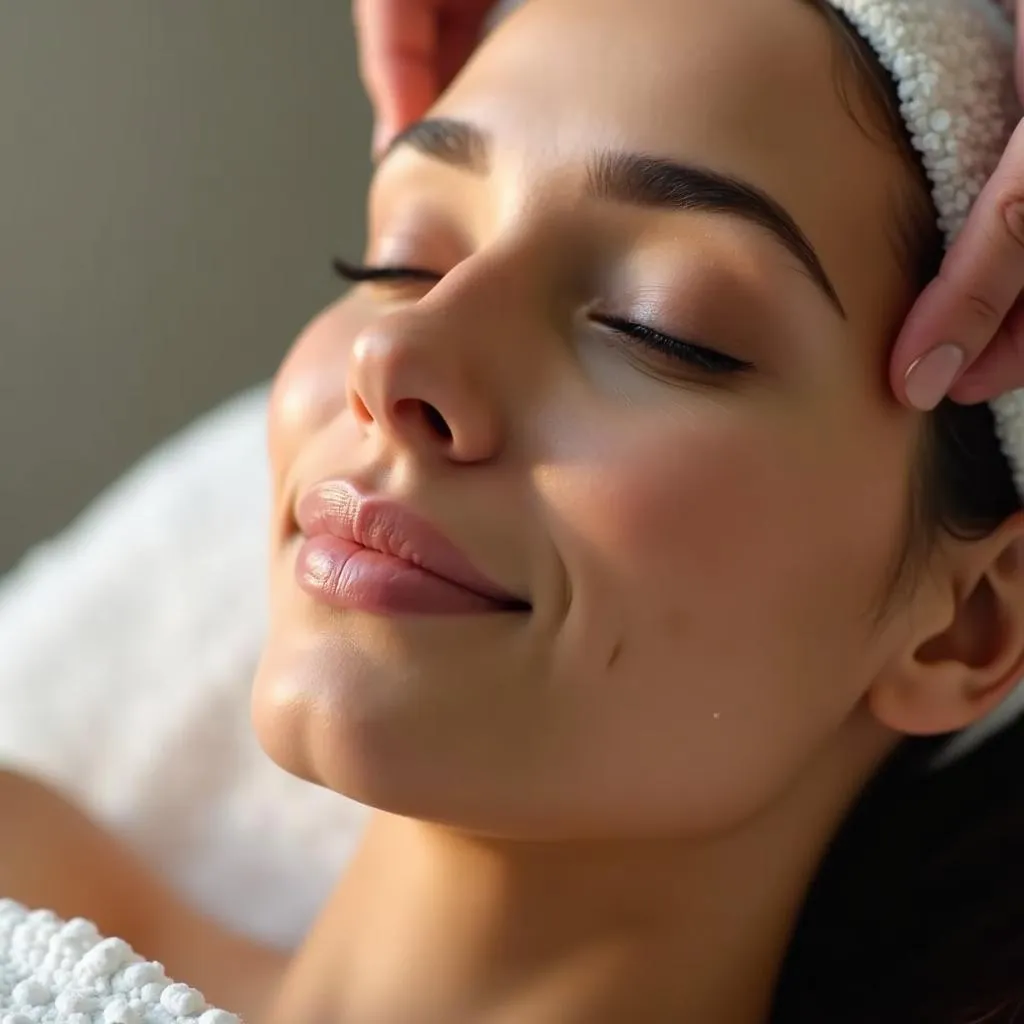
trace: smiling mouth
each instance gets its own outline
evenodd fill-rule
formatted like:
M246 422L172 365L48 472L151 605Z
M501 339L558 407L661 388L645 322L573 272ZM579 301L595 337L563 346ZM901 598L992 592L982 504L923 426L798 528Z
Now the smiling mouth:
M498 599L473 590L404 559L327 534L318 534L305 540L295 557L299 586L320 602L341 609L358 610L380 615L419 615L430 616L473 615L530 611L529 605L515 599Z
M450 615L532 611L531 603L510 592L479 571L449 539L397 502L365 497L345 481L326 481L305 494L294 508L294 523L304 540L295 559L299 585L317 599L332 606L384 614Z

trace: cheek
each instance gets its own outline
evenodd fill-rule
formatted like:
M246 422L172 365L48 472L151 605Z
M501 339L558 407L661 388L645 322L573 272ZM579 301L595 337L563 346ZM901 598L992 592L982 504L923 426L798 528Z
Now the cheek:
M828 428L815 430L725 401L717 405L697 398L692 409L646 418L631 414L590 421L571 459L548 467L540 482L553 515L556 544L569 576L572 600L560 641L557 670L573 722L577 757L616 763L624 805L643 793L647 808L683 808L691 822L746 812L779 787L850 712L868 678L864 657L871 637L867 615L889 560L900 506L897 487L886 497L859 487ZM877 461L863 476L879 472Z
M588 451L577 451L569 462L547 467L543 488L555 522L572 526L561 530L568 570L598 604L629 620L630 610L643 608L642 621L676 627L695 617L707 621L715 611L746 609L751 622L783 617L795 604L815 604L814 591L825 581L848 608L867 595L868 586L842 586L871 578L890 543L891 506L873 513L837 456L835 446L818 431L792 429L787 423L773 424L764 413L741 414L727 406L708 405L672 415L608 417L572 428L587 439ZM865 514L879 521L879 529L864 522Z

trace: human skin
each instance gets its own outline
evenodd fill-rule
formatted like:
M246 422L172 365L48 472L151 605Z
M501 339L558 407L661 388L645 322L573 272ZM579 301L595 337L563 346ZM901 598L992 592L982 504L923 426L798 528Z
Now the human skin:
M253 693L254 724L265 748L285 769L379 809L359 855L285 979L278 1006L354 1020L497 1020L499 1007L532 1021L684 1019L739 1022L762 1019L793 918L826 843L854 797L903 733L942 733L972 722L1004 696L1021 665L1021 625L996 611L1021 599L1017 519L981 542L939 542L916 587L879 614L903 535L922 418L897 404L886 386L887 346L913 298L890 227L913 182L899 155L851 117L835 85L834 41L817 13L791 0L643 0L625 17L614 0L534 0L487 42L431 114L478 127L491 139L483 166L467 170L402 144L383 160L371 189L368 263L432 270L437 278L360 286L309 325L282 366L271 398L270 443L275 495L271 630ZM294 505L306 490L333 477L403 503L444 531L492 578L531 603L531 612L430 618L329 608L297 585ZM640 206L588 196L588 165L603 151L646 153L744 179L785 207L815 249L845 313L768 230L735 216ZM611 313L754 364L744 373L709 373L624 339L602 322Z
M932 409L947 392L959 402L976 403L1024 385L1024 304L1021 300L1024 277L1024 130L1018 125L993 176L978 199L964 229L953 244L934 281L923 292L903 326L892 352L890 375L893 391L900 400L923 410ZM489 0L354 0L353 8L358 37L361 73L375 110L374 151L378 153L392 136L427 110L476 46L489 11L497 5ZM1024 19L1017 19L1017 93L1024 99L1024 62ZM1017 0L1003 0L1002 6L1014 18ZM940 352L932 359L926 358L938 347Z
M904 733L944 733L980 718L1004 696L1023 670L1021 517L978 541L939 540L908 586L888 591L906 527L911 472L924 420L895 401L886 382L887 345L913 298L891 229L913 180L898 154L851 115L836 87L835 42L825 21L797 0L638 0L625 11L617 0L532 0L485 44L431 114L480 128L491 140L485 168L456 167L405 143L383 159L371 190L368 261L431 270L437 278L358 286L308 325L282 366L271 396L269 439L274 495L270 631L253 690L253 722L264 749L288 771L376 808L364 840L306 941L287 963L244 951L183 976L227 1008L239 1005L223 971L244 961L273 993L245 1006L259 1024L452 1024L606 1024L671 1020L747 1024L763 1021L792 925L825 848L851 802ZM444 532L488 575L529 603L529 611L434 617L337 609L300 586L294 504L315 484L339 477L404 504ZM739 216L614 201L589 195L597 153L637 152L743 179L784 206L816 252L835 296L766 228ZM744 370L712 372L621 335L608 316L638 322L741 360ZM190 920L137 925L143 953L186 968Z

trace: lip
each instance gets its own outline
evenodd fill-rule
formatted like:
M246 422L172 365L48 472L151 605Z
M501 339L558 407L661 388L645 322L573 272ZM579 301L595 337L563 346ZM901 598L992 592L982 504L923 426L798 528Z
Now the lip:
M335 479L321 482L302 495L295 505L293 516L298 529L317 550L334 557L338 551L359 555L363 561L379 570L371 601L357 595L330 602L347 606L366 606L375 611L431 611L434 604L445 610L456 611L475 602L479 611L527 610L529 604L482 573L457 546L432 525L395 501L364 495L348 481ZM324 589L324 580L311 580L308 571L303 582L306 589ZM444 593L444 585L464 591L462 603L456 595ZM410 599L410 582L421 584L411 588L416 594ZM387 593L399 589L401 594Z

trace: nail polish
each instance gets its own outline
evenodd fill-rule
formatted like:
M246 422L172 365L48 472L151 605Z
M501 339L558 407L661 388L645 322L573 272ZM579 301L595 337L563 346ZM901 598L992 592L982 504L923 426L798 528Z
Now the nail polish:
M956 345L944 344L923 355L913 363L907 372L905 380L908 400L916 408L922 411L929 411L935 408L946 395L957 377L964 362L964 351Z

